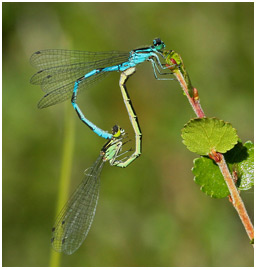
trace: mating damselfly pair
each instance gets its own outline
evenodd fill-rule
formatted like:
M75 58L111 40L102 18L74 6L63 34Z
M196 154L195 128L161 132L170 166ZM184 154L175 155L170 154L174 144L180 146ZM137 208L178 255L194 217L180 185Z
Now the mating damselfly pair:
M68 254L72 254L83 242L90 228L95 212L98 198L99 184L99 177L104 162L109 161L111 165L122 167L126 167L141 154L141 139L142 135L136 114L128 94L125 84L127 80L135 71L137 65L147 61L152 64L154 74L156 79L163 80L170 80L174 79L167 76L160 77L159 75L170 75L166 67L161 63L160 58L164 59L163 52L166 44L159 38L153 40L153 46L135 49L129 52L120 52L116 51L106 52L93 52L62 50L43 50L35 52L31 57L31 64L40 70L30 79L32 84L41 85L42 90L46 93L38 104L38 108L43 108L57 104L71 98L71 103L79 117L87 126L99 136L109 140L102 150L100 156L91 169L85 171L87 175L61 212L53 229L52 243L55 250ZM87 119L82 112L77 104L77 95L113 71L121 72L120 83L119 83L124 102L132 125L135 133L135 151L128 157L120 162L115 159L121 154L122 148L124 131L120 132L121 129L114 127L113 132L109 133L103 130Z

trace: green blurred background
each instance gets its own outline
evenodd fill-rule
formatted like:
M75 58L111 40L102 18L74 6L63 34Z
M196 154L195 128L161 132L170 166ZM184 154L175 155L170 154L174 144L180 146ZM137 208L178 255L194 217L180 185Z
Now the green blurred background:
M65 115L70 115L75 132L74 154L72 158L72 191L82 179L83 171L95 161L105 141L94 134L79 121L69 101L43 110L38 110L36 104L43 95L39 86L30 85L29 80L35 70L29 65L29 57L36 50L50 48L59 48L96 51L119 50L126 51L146 45L151 45L154 38L159 36L166 44L168 49L173 49L180 53L189 72L193 84L199 91L202 106L207 116L214 116L232 123L243 142L253 139L253 15L253 3L3 3L3 201L3 266L48 266L51 252L50 240L52 227L55 217L65 130ZM143 134L143 155L126 169L119 169L106 164L102 172L100 198L94 222L86 240L79 250L71 256L62 256L61 266L253 266L253 251L246 233L235 211L227 199L218 200L207 197L193 181L192 166L196 155L189 152L182 143L180 135L183 126L194 114L176 81L155 81L149 62L137 67L137 73L128 81L128 89L138 116ZM118 85L119 75L116 72L79 97L79 103L86 116L107 131L116 123L129 130L129 122ZM253 190L242 194L250 216L253 218Z

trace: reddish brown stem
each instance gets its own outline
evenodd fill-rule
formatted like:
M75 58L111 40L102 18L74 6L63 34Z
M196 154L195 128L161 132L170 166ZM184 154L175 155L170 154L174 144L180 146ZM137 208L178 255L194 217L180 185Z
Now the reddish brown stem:
M237 189L235 185L235 183L231 175L226 163L223 154L221 160L217 163L223 175L230 192L232 200L232 203L238 214L251 241L254 239L254 229L246 210L246 209Z
M243 202L235 185L235 183L230 173L227 165L225 161L224 156L220 153L214 151L208 156L212 159L217 163L224 177L226 183L230 192L231 201L239 216L251 241L254 239L254 229ZM170 68L175 76L179 82L193 109L198 118L202 118L206 116L205 115L200 104L199 95L197 89L193 87L193 96L190 96L186 81L181 71L177 69Z
M206 116L205 115L200 104L199 96L198 92L196 88L194 88L194 95L192 98L189 94L189 91L187 87L185 79L180 71L175 71L174 74L177 79L179 82L189 101L194 111L198 118L202 118Z

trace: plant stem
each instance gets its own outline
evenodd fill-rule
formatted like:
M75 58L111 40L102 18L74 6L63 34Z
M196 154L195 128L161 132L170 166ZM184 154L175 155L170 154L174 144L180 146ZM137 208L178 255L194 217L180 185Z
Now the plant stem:
M69 193L69 189L72 163L74 147L74 137L75 133L74 122L74 118L72 113L70 113L71 106L67 103L65 107L65 115L64 120L65 118L64 127L64 136L62 150L62 157L60 175L59 186L58 201L57 199L56 213L58 214L67 200ZM61 254L56 252L52 248L51 250L50 263L50 267L60 267L60 262Z
M197 89L192 86L189 76L186 70L181 57L179 54L173 51L167 51L163 53L166 57L166 65L172 72L179 82L193 109L198 118L202 118L206 116L205 115L200 104L199 95ZM227 185L232 199L232 203L238 214L240 218L251 241L254 239L254 229L245 207L240 195L235 185L235 182L231 175L224 157L221 153L211 152L213 153L208 155L217 163Z
M187 97L194 111L198 118L202 118L206 116L205 115L200 104L200 102L198 92L196 88L193 88L193 96L192 98L189 94L188 87L186 87L185 81L184 77L181 72L174 72L174 74L177 79L180 83L180 84L183 89L183 90Z
M231 202L238 213L239 216L251 241L254 239L254 229L246 210L246 209L237 189L235 185L235 183L231 175L226 163L223 155L222 154L223 158L218 162L217 163L223 175L227 185L229 189L232 200Z

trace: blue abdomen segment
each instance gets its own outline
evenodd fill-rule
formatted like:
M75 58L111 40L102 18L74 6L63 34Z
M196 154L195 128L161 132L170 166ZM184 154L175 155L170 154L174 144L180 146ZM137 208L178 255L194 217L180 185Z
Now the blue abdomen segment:
M95 69L89 72L75 82L71 102L80 119L93 131L99 136L104 138L107 139L111 139L112 135L98 127L86 118L85 117L76 102L76 101L79 85L81 83L90 77L100 73L107 72L119 71L123 72L129 68L134 67L138 64L139 64L145 61L151 56L152 56L152 52L144 52L144 53L133 51L130 56L128 61L121 64L116 65L108 67Z
M94 70L75 82L73 93L71 101L72 105L77 113L80 119L94 132L99 136L105 139L111 139L113 135L101 129L94 124L86 118L85 117L79 107L76 102L77 95L79 84L82 81L88 77L93 75L97 73L97 70Z

